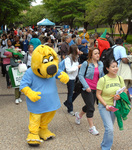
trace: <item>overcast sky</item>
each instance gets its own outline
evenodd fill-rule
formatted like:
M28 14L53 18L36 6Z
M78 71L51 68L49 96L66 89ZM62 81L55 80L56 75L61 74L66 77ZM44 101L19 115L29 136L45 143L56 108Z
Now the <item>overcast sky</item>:
M36 3L34 2L31 3L32 6L34 6L42 4L41 1L43 0L36 0Z

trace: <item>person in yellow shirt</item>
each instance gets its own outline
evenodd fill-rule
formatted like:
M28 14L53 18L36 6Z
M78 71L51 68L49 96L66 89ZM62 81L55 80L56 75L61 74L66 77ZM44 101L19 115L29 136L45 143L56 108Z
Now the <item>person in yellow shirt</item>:
M116 91L125 86L123 78L121 76L117 76L118 69L118 65L117 61L113 60L107 60L107 61L104 66L104 73L106 74L104 77L100 78L97 84L97 88L96 95L99 101L99 107L98 105L100 115L102 119L105 129L105 131L102 143L101 142L101 146L102 150L110 150L113 143L113 127L115 119L115 114L109 108L109 106L114 106L114 100L119 100L120 98L120 96L118 95L116 95ZM114 99L113 97L114 94Z
M86 39L89 43L89 35L87 31L86 33L86 29L83 29L83 34L82 32L79 36L83 39Z

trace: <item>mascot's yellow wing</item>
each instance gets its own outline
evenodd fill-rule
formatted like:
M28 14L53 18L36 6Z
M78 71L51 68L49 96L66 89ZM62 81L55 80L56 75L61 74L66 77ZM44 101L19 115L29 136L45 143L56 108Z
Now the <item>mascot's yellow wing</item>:
M67 73L63 72L60 73L62 74L57 77L60 78L60 81L65 84L67 84L69 80L69 77Z
M38 96L42 93L40 92L36 92L32 90L30 89L32 88L26 87L21 90L32 102L35 102L39 100L40 98L41 100L41 96Z

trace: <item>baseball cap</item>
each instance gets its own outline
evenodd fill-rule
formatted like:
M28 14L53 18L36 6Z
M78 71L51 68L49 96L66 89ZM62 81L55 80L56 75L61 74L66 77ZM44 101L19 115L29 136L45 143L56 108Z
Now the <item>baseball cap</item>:
M84 44L89 42L85 39L82 39L81 43Z

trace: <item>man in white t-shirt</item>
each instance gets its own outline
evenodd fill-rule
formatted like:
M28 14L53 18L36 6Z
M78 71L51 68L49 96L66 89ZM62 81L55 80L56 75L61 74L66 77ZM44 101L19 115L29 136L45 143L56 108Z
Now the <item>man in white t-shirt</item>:
M123 40L119 38L118 40L117 38L115 43L117 43L113 46L114 50L114 56L116 61L117 59L118 65L118 67L122 59L123 63L127 64L128 62L126 51L126 50L123 46Z

